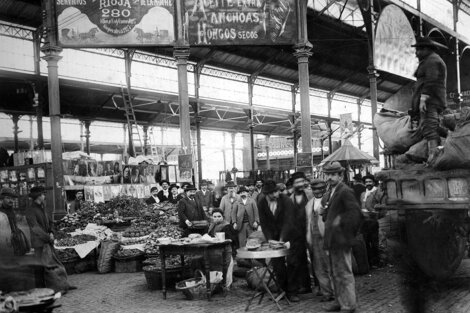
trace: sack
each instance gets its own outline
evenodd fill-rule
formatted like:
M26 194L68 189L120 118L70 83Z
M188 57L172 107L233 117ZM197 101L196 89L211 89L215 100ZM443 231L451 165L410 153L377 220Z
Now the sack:
M97 264L97 269L99 273L108 273L112 271L113 261L113 256L115 252L119 249L119 242L115 241L102 241L99 256Z
M14 250L14 255L17 256L22 256L26 254L26 253L30 251L31 247L28 240L26 236L21 229L17 228L17 229L12 235L11 242L12 240L12 246Z
M443 149L440 153L434 160L431 165L434 169L444 170L460 168L470 168L470 123L468 122L462 124L457 128L455 132L449 134L444 144Z
M46 288L52 289L56 292L61 291L68 290L69 286L67 279L67 274L65 268L59 260L51 244L47 244L42 247L41 261L44 267L44 283Z
M246 276L246 280L249 288L254 289L258 288L256 289L259 291L264 291L263 285L261 284L258 275L259 275L261 277L262 273L267 269L264 267L254 267L253 269L247 272ZM273 292L277 292L277 288L276 284L273 284L271 279L271 284L267 287ZM270 273L268 272L263 279L265 284L267 284L269 280L270 276ZM254 271L258 273L257 275Z
M374 117L374 123L379 137L383 142L387 152L395 154L401 154L406 152L410 147L423 139L422 133L420 129L416 130L411 130L411 117L408 115L402 116L404 115L392 112L377 112Z

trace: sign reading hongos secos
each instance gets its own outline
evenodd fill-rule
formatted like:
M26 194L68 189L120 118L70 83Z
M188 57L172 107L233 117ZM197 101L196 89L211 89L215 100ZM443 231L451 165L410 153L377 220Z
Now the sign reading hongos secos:
M297 35L297 9L295 0L184 0L184 36L190 45L226 45L230 44L251 45L271 45L276 44L283 45L296 43Z

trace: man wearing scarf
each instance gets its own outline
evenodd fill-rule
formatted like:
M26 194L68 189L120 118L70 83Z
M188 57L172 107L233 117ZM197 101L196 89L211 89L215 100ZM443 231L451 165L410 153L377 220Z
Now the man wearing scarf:
M298 281L299 293L311 292L311 284L308 266L308 261L306 251L307 251L306 242L306 218L305 207L311 196L307 195L305 191L305 184L307 181L305 174L302 172L296 172L291 177L293 185L293 192L290 197L294 205L294 209L296 218L296 225L298 225L298 236L291 244L291 249L293 257L297 261L294 269L296 272L295 276L298 277Z
M325 224L323 220L324 211L321 202L326 190L326 182L319 179L314 179L311 183L312 192L314 197L310 199L305 208L306 216L306 224L307 232L306 234L307 246L311 256L313 272L314 272L319 284L320 291L322 295L320 302L326 302L334 300L334 293L331 278L331 272L329 264L329 258L322 246L324 245L323 239L325 231Z

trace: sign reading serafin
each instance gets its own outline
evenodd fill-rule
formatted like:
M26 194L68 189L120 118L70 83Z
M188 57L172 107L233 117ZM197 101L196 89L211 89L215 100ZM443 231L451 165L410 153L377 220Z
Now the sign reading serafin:
M174 22L175 12L175 0L56 0L58 32L59 43L64 46L75 47L130 46L137 45L172 45L175 40Z
M297 39L297 13L295 0L184 0L184 21L185 37L190 45L230 45L234 44L243 45L285 45L294 44Z

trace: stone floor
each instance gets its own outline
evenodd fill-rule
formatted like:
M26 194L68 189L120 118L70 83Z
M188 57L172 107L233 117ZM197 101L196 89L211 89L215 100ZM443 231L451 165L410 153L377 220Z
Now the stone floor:
M181 292L172 291L168 293L167 300L163 300L161 291L152 291L147 288L144 273L121 273L101 274L88 272L82 274L70 275L69 280L79 288L68 293L60 300L62 307L53 311L59 313L90 312L116 313L165 312L171 313L178 312L196 313L201 312L244 312L247 301L252 292L248 287L244 279L238 278L233 287L226 295L215 295L211 301L203 300L186 300ZM357 312L384 313L407 313L400 300L400 277L393 265L373 270L367 275L356 277L356 286L359 306ZM433 292L428 302L428 308L425 312L434 312L461 313L470 312L470 259L466 259L452 278L438 286L439 292ZM311 294L301 295L301 302L289 305L283 301L281 307L287 312L322 312L323 303L319 303L319 298ZM261 304L253 303L249 310L259 313L277 311L275 305L265 298Z

